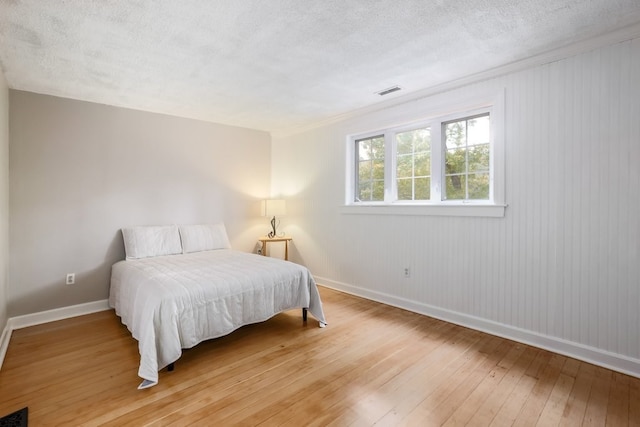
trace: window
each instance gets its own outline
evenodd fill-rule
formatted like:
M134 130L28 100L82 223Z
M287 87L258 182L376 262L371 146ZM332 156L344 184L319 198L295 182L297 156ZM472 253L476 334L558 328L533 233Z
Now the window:
M430 196L431 176L430 177L431 165L430 166L431 135L430 128L423 128L410 131L400 132L395 135L396 143L396 180L397 196L398 200L429 200Z
M490 117L488 113L475 117L468 117L444 123L445 169L444 178L446 183L443 193L443 200L489 200L490 192Z
M445 214L460 215L504 216L504 161L502 127L502 108L499 102L492 102L481 107L417 122L413 125L393 127L348 138L350 163L348 172L347 207L396 207L391 213L406 213L414 207L423 207L409 213L425 212L432 207L500 207L494 210L483 209L464 213L452 213L458 209L447 210ZM384 209L374 209L365 212L384 213ZM444 214L441 208L437 214Z
M357 173L357 184L356 199L359 201L383 201L385 188L384 184L385 162L385 145L384 134L372 137L356 140L356 156L358 163L356 167Z

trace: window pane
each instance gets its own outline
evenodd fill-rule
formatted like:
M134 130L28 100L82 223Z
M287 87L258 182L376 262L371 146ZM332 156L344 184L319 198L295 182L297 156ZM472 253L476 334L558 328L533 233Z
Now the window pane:
M366 181L371 179L372 170L372 166L371 161L368 160L359 162L358 172L358 176L360 181Z
M455 175L451 176L445 176L446 186L446 199L451 200L465 199L466 193L466 175Z
M375 137L358 140L356 141L359 158L360 160L377 159L384 159L384 136L377 136Z
M371 182L367 182L365 183L360 183L358 190L357 200L358 199L359 200L366 201L371 200L372 195L372 191L371 190L372 186Z
M424 128L426 129L421 129L414 131L415 138L415 145L414 152L427 152L431 151L431 133L430 128Z
M410 153L410 155L399 155L397 159L397 177L400 178L413 177L413 157Z
M466 120L459 121L453 122L445 124L445 144L447 149L451 149L466 146Z
M397 146L396 150L398 154L407 154L422 151L430 151L430 139L431 137L430 128L424 128L403 132L396 134Z
M370 138L364 139L357 141L359 148L360 159L367 159L384 158L384 136L377 136Z
M396 187L398 200L424 200L429 198L429 181L426 177L430 174L430 163L431 135L430 128L422 128L396 134ZM415 179L421 176L420 180Z
M489 115L478 117L468 120L468 124L467 133L468 134L467 143L468 145L485 144L489 144L490 128Z
M370 200L377 201L383 201L384 199L384 181L374 181L373 184L373 192L372 199Z
M356 172L357 181L356 196L357 200L366 201L380 201L384 200L384 175L385 159L384 136L380 135L355 141L358 161L356 165L358 170ZM382 192L379 191L381 185L382 187Z
M358 190L358 200L363 201L384 201L384 181L369 181L371 182L361 183Z
M375 179L380 179L384 180L384 167L385 163L383 158L379 160L375 160L373 161L373 165L372 178Z
M411 133L407 132L403 133L396 134L397 142L397 154L409 154L413 152L413 139Z
M397 184L398 200L413 200L412 183L412 179L410 178L397 179Z
M430 200L430 178L415 178L415 195L414 200Z
M445 190L442 198L449 200L482 199L489 199L490 144L490 118L489 113L481 116L470 117L443 124L444 144L446 148L445 157Z
M426 176L430 175L430 153L422 153L416 154L415 161L415 176Z
M489 173L479 173L477 174L472 174L468 176L468 193L469 191L468 199L477 199L475 200L489 199Z
M466 173L466 150L462 149L457 149L455 150L448 150L446 154L445 162L445 173L448 174Z
M416 178L414 179L408 178L397 179L398 200L430 200L430 178Z
M484 171L489 171L489 159L490 149L489 144L484 144L475 146L469 148L468 152L469 172Z

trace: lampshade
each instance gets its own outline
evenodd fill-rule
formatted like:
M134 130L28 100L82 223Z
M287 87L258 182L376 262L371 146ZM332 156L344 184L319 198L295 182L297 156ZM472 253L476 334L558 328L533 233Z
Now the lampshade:
M275 216L281 216L286 215L286 204L285 200L279 199L272 199L268 200L262 200L262 216L270 217Z

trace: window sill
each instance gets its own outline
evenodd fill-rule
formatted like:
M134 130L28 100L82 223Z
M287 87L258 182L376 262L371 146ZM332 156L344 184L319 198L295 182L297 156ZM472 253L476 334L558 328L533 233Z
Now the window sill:
M372 215L407 215L430 216L450 216L473 217L504 217L506 205L486 204L445 204L429 205L423 204L419 205L399 204L380 204L372 205L359 204L357 205L345 205L340 208L340 213L345 214Z

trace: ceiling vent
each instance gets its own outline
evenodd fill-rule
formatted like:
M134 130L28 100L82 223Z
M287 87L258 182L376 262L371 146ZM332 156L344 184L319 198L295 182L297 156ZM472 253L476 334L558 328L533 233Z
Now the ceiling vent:
M397 86L393 86L386 89L376 92L375 93L381 96L383 96L397 91L401 90L401 87Z

